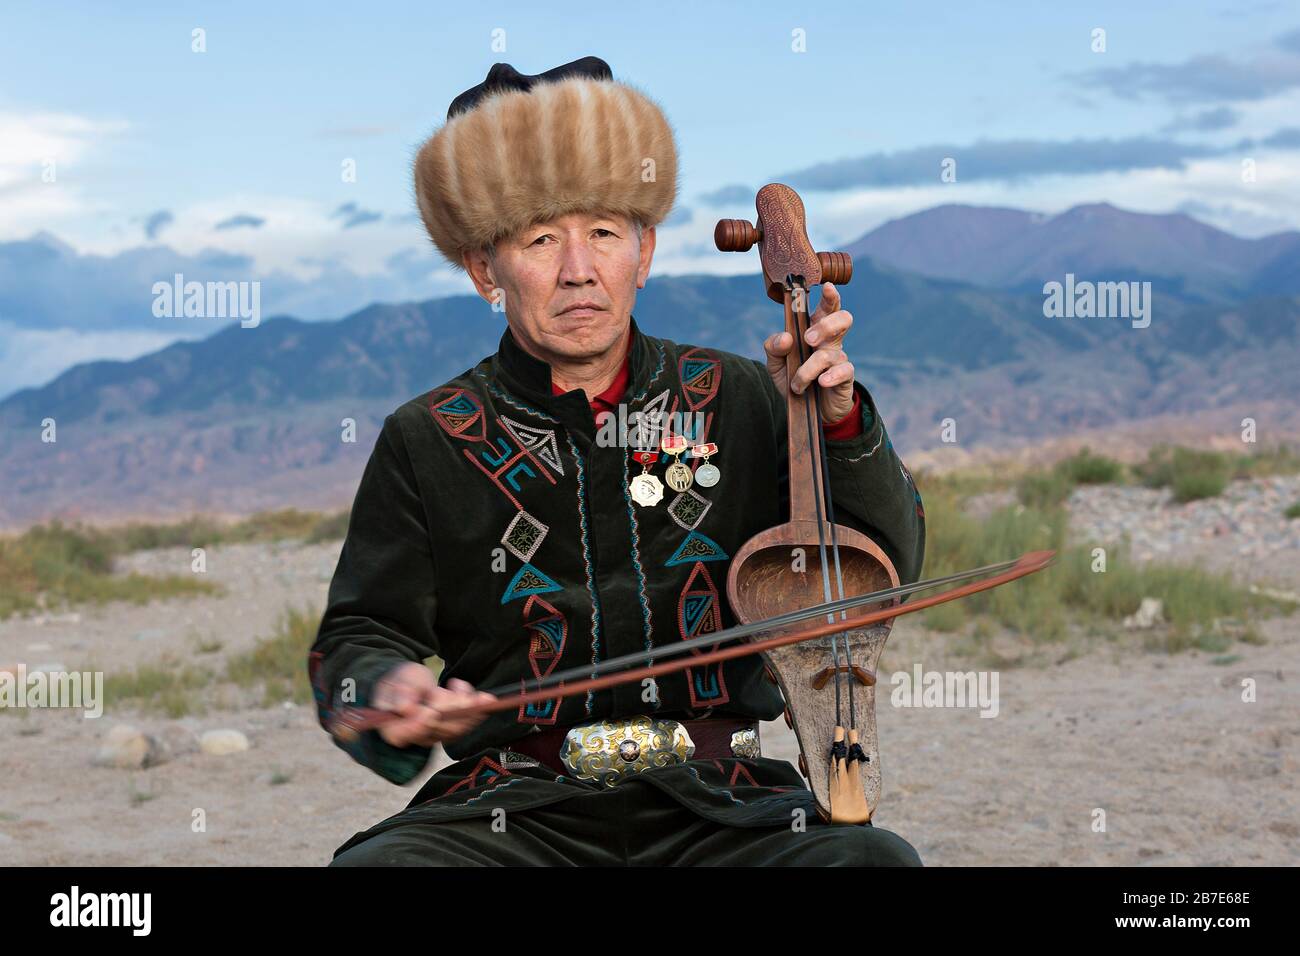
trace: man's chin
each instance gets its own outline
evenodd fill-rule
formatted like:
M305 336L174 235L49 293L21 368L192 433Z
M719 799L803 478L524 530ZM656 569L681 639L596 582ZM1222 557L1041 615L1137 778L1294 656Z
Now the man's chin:
M622 338L626 325L606 311L587 317L577 317L569 318L565 315L554 317L547 330L548 345L556 352L571 358L581 358L602 354L617 345Z

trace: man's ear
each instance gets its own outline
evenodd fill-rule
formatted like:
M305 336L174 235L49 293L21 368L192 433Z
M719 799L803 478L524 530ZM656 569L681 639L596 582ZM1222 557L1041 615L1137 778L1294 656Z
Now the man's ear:
M656 227L650 227L643 230L640 245L640 255L636 285L637 289L643 289L647 281L656 244Z
M462 263L474 284L477 292L487 302L492 303L495 298L494 292L498 287L492 271L491 261L484 249L467 252L462 255Z

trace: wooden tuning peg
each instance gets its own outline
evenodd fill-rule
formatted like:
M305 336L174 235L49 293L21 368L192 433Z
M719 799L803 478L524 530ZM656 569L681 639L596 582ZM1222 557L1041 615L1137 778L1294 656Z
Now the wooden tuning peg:
M746 252L762 239L762 232L749 222L745 220L731 219L718 220L714 235L716 247L721 251Z

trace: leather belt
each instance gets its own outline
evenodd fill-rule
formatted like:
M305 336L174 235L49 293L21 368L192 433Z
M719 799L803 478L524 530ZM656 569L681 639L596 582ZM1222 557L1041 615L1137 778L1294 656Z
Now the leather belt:
M757 723L751 719L721 716L680 721L667 718L640 715L629 718L605 720L565 727L554 727L530 734L504 745L503 750L533 759L555 772L612 786L629 774L685 762L692 759L755 758L761 755Z

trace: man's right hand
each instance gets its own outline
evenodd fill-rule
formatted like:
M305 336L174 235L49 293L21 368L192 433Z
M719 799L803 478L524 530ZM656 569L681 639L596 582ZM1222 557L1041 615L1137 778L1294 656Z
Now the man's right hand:
M430 746L462 736L482 721L486 715L479 714L450 718L443 717L443 713L494 700L493 695L475 690L470 683L457 679L449 680L447 687L440 687L429 668L420 663L406 662L392 669L377 682L372 706L399 714L399 718L378 728L382 739L395 747Z

